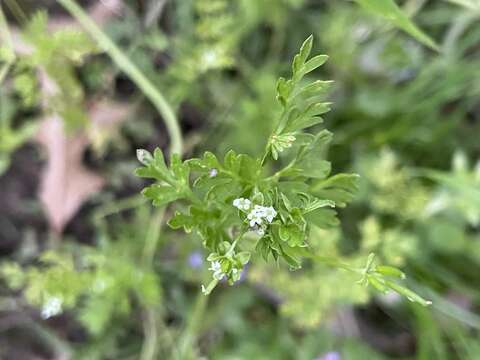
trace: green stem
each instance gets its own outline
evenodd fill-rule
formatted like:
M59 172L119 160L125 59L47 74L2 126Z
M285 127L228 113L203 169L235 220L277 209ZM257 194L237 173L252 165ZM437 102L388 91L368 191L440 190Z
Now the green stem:
M157 312L154 307L149 307L144 310L144 318L143 325L145 337L143 342L139 360L152 360L156 358L158 350L158 323L159 321Z
M129 76L131 80L135 83L150 100L162 116L171 139L170 152L180 154L182 153L182 134L175 114L172 108L165 98L160 92L152 83L124 53L97 25L74 0L57 0L85 29L105 52L109 55L119 68Z
M296 163L296 159L293 159L288 165L282 169L278 171L271 176L264 179L266 181L274 181L274 182L278 181L281 176L286 172L292 168L295 164Z
M247 228L243 228L239 234L235 239L233 242L225 255L225 257L228 257L232 255L238 242L243 236L247 231Z
M159 238L165 210L161 207L152 217L148 229L146 237L142 259L144 264L147 268L151 268L153 260L158 243Z
M311 254L306 256L316 261L321 262L329 266L345 270L351 272L359 274L362 274L363 269L356 268L351 266L350 265L338 260L337 259L325 256L320 256Z
M111 215L119 213L123 211L135 208L141 205L146 203L147 199L142 195L135 195L130 197L122 199L112 203L108 203L100 208L96 211L93 219L95 223L98 223L101 219Z
M190 316L185 330L179 342L179 358L183 360L190 359L195 359L194 351L193 347L193 343L195 339L195 335L199 330L205 310L207 305L208 297L199 292L195 301L192 312Z
M144 339L140 356L140 360L152 360L157 358L159 347L159 329L162 323L162 320L160 315L161 311L160 307L151 305L144 308ZM152 269L154 257L160 235L164 214L164 210L162 207L151 216L149 226L148 226L142 258L142 263L146 271L150 271Z

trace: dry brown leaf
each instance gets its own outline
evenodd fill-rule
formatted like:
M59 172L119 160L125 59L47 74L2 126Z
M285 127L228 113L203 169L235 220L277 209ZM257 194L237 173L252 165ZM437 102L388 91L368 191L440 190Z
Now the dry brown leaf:
M104 183L104 179L85 168L82 162L83 153L88 143L86 136L81 134L71 135L66 135L62 119L55 114L44 119L39 129L37 139L40 144L44 146L48 154L48 162L42 172L39 197L42 204L45 209L50 226L56 233L61 233L68 222L89 197L101 189Z
M89 116L92 122L90 129L90 136L83 132L67 135L65 131L62 119L57 115L52 115L43 119L37 135L37 141L47 150L48 162L42 172L39 198L46 212L50 226L56 233L61 233L66 225L76 213L84 202L101 189L105 182L101 176L87 169L83 164L82 160L85 149L91 142L91 134L101 134L110 133L115 130L126 117L130 110L130 106L110 101L101 101L91 106L89 110Z

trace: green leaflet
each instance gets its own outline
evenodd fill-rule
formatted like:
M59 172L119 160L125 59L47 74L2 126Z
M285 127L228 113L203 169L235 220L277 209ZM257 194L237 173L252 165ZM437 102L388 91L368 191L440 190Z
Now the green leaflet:
M146 188L142 193L148 199L152 200L153 205L159 207L167 204L183 197L182 193L173 187L169 185L159 185L155 184Z
M348 202L352 201L359 187L360 176L356 174L337 174L324 180L319 180L312 183L311 188L312 193L322 198L330 199L339 207L345 207Z
M340 223L336 216L336 211L329 209L318 209L305 215L306 221L320 228L325 228L325 229L333 227L338 226Z

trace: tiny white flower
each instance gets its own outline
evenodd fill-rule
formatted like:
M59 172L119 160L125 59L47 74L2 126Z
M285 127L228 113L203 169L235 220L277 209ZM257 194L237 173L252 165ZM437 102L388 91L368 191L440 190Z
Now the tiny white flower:
M248 199L240 198L238 198L233 201L233 206L241 210L249 210L251 206L251 201Z
M271 207L265 208L264 209L264 215L268 222L271 223L275 217L276 217L277 213L274 208L270 206Z
M53 316L60 314L62 311L62 304L63 302L61 298L54 296L55 297L50 297L43 306L41 312L41 316L43 319L47 319Z
M209 270L213 271L213 278L218 280L222 280L225 275L222 271L220 262L216 261L213 261Z
M246 217L250 220L249 225L250 223L250 227L254 227L256 225L260 225L263 223L262 216L253 212L252 212Z
M221 280L224 278L225 274L223 272L219 271L217 273L216 271L213 275L213 278L220 281Z
M211 49L209 49L203 53L202 58L204 65L208 68L212 66L217 62L218 56L216 51Z
M253 212L259 216L262 217L266 216L265 215L265 210L266 208L262 206L258 205L255 205L254 209L251 211Z
M213 271L215 271L213 272L220 270L221 270L221 265L219 261L214 261L211 263L211 267L208 269Z
M209 173L209 177L212 178L216 177L218 174L218 170L216 168L212 168Z

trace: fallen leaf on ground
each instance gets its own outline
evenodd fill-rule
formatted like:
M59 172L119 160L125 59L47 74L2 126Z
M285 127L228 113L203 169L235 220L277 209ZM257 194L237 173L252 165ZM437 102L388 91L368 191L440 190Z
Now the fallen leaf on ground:
M87 137L82 134L76 134L66 135L62 119L57 115L52 115L42 120L36 140L45 147L48 155L48 161L42 172L39 198L46 212L50 226L56 233L61 233L66 225L79 209L82 204L95 193L101 189L105 182L103 178L89 170L82 163L83 154L88 143Z

